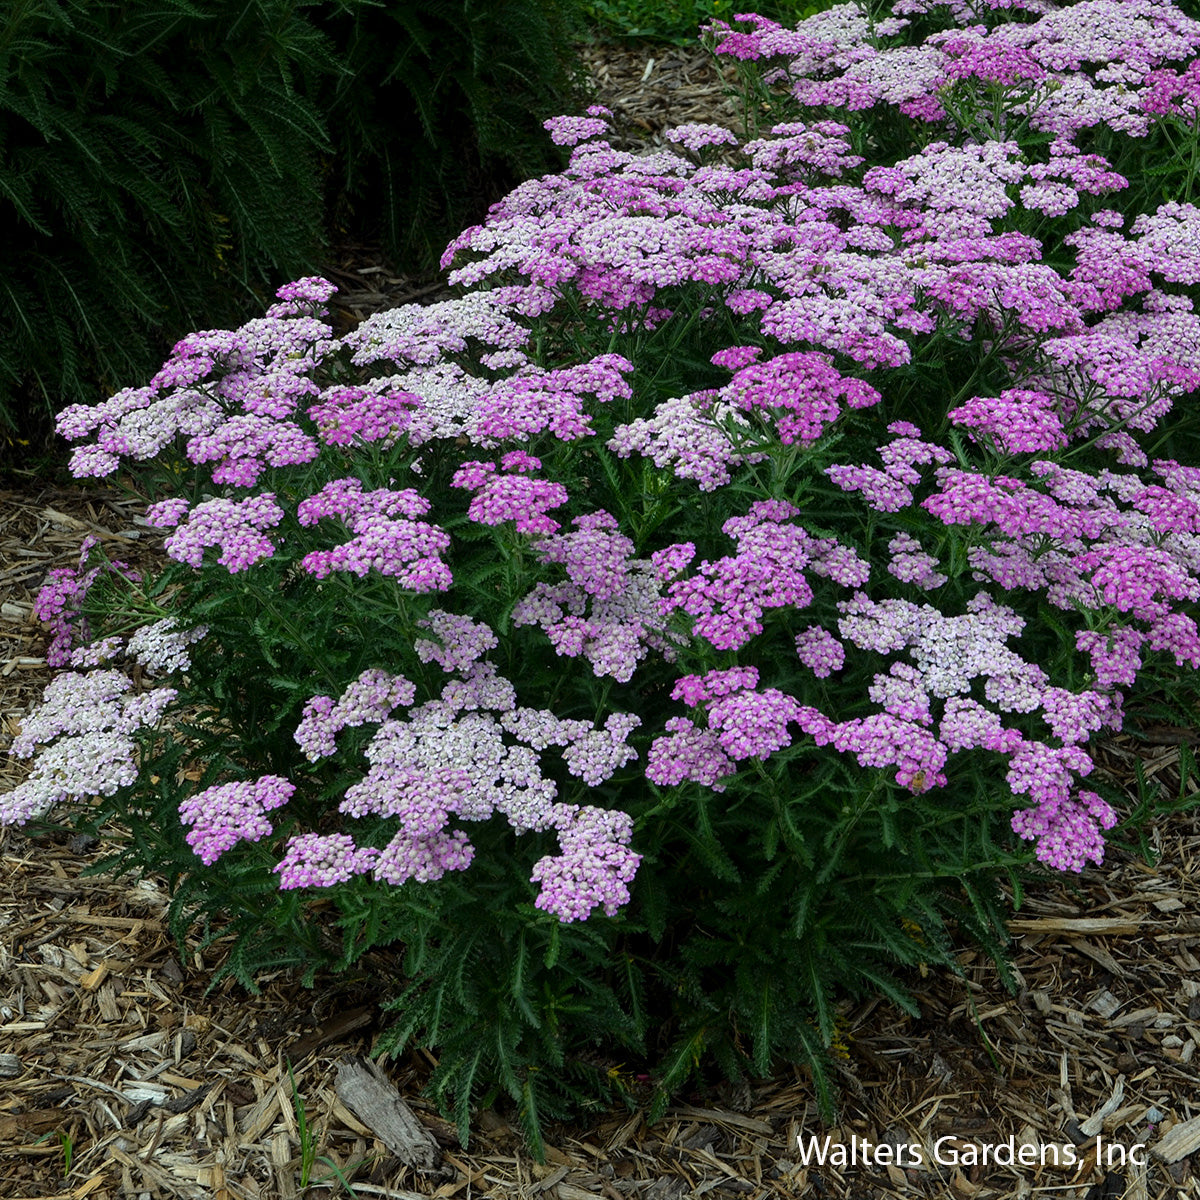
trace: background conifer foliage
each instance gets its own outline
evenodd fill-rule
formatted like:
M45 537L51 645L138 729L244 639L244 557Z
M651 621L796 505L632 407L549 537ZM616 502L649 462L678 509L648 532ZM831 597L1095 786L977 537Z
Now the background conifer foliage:
M69 402L92 402L128 380L147 377L184 331L229 323L257 311L276 285L318 265L333 222L383 236L392 254L411 263L436 256L449 236L521 178L560 162L538 122L563 104L570 4L552 0L469 3L314 0L16 0L0 7L0 324L0 424L27 431Z

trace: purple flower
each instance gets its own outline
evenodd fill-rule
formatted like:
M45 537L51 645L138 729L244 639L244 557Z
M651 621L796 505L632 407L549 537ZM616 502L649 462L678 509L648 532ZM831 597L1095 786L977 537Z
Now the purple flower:
M285 855L273 869L280 877L279 886L281 890L311 887L330 887L371 870L380 851L370 848L359 848L348 834L321 835L311 833L289 837Z
M844 666L845 658L844 647L834 636L822 627L813 625L809 627L795 638L795 644L798 657L819 678L827 678L835 671L839 670Z
M295 785L282 777L267 775L253 781L243 781L210 787L194 795L179 805L180 819L184 825L192 827L185 839L205 865L210 865L240 841L257 841L273 832L273 827L265 814L287 803L295 790Z
M326 518L339 519L355 536L330 550L312 550L301 560L302 569L321 580L334 571L346 571L362 577L373 571L394 578L401 587L417 592L445 591L452 582L450 570L439 557L450 547L450 537L442 527L414 519L428 512L431 505L413 489L364 491L358 479L341 479L333 481L299 504L297 514L301 526L311 526Z
M628 847L632 837L632 819L624 812L585 807L572 810L559 819L558 832L561 855L543 857L534 865L531 880L542 885L535 906L556 916L563 924L585 919L600 906L609 917L630 901L629 885L642 858Z
M474 493L468 513L470 519L480 524L499 525L511 520L519 532L547 534L558 530L559 524L547 515L548 510L564 505L570 497L562 484L533 478L524 473L524 464L514 473L497 475L494 464L472 461L461 465L452 480L452 486L471 489Z
M233 575L274 554L275 546L263 531L279 524L284 515L272 493L260 493L238 501L223 499L204 501L191 509L186 520L176 526L176 530L163 545L170 557L195 567L201 567L206 548L217 547L221 552L216 561Z

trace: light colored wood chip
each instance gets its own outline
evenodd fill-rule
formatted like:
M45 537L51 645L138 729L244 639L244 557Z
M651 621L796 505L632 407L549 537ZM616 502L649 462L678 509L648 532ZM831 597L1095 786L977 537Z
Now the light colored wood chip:
M340 1062L335 1084L338 1097L370 1129L378 1136L395 1156L410 1166L431 1171L438 1165L441 1156L435 1139L417 1119L394 1086L372 1062L356 1058L347 1058Z
M97 967L80 977L80 986L86 991L96 991L108 976L110 971L107 962L101 962Z
M1151 1150L1152 1154L1161 1161L1168 1164L1177 1162L1200 1148L1200 1115L1173 1126Z
M1089 1002L1088 1007L1106 1019L1110 1018L1121 1008L1121 1003L1111 992L1106 989Z
M1073 918L1048 917L1012 919L1007 923L1009 930L1015 933L1057 933L1069 936L1084 936L1090 934L1127 935L1139 933L1146 929L1146 923L1122 918Z
M1083 1134L1090 1138L1102 1132L1105 1119L1118 1109L1123 1101L1125 1081L1124 1076L1120 1076L1115 1084L1112 1095L1095 1113L1080 1124L1080 1129Z

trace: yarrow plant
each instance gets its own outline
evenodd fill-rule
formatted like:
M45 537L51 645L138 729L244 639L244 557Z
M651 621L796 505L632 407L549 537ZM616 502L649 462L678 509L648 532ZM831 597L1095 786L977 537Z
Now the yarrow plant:
M898 0L890 14L844 3L788 29L751 15L709 29L712 48L745 71L748 109L771 116L752 132L684 125L653 154L615 150L603 107L546 123L572 157L564 172L522 184L445 252L455 299L380 313L338 339L323 318L333 285L310 278L286 286L262 320L187 337L151 382L59 416L79 477L140 479L171 565L144 581L86 547L78 569L51 578L37 604L63 672L13 748L36 765L0 815L20 825L71 803L93 823L113 814L138 830L115 863L169 873L177 930L219 918L235 945L227 968L248 983L266 966L352 968L393 958L390 1050L415 1040L440 1047L432 1089L465 1126L476 1096L508 1093L536 1147L540 1120L624 1087L612 1049L652 1065L658 1105L707 1061L734 1076L800 1056L828 1104L823 1063L839 995L879 991L907 1005L897 968L949 958L953 936L973 936L1002 959L1003 914L995 882L1032 862L1069 873L1100 864L1120 811L1092 748L1200 667L1200 470L1188 432L1200 371L1200 220L1189 168L1160 176L1166 197L1138 182L1137 166L1151 149L1178 165L1198 144L1192 76L1200 25L1160 0L1081 0L1074 4Z

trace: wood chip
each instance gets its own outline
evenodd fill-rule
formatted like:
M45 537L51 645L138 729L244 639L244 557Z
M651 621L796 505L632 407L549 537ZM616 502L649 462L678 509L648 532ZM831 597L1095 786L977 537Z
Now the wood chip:
M80 986L86 991L95 991L109 975L110 968L106 962L101 962L97 967L80 977Z
M1084 936L1090 934L1126 935L1144 932L1146 927L1144 922L1119 918L1035 918L1031 919L1014 919L1007 922L1009 930L1015 933L1057 933L1069 936Z
M1151 1153L1164 1163L1175 1163L1200 1148L1200 1115L1172 1127L1160 1141L1152 1147Z
M1110 1018L1121 1008L1121 1003L1111 992L1106 989L1097 996L1087 1006L1104 1018Z
M335 1085L338 1098L382 1140L392 1154L410 1166L425 1170L435 1169L440 1162L441 1154L435 1139L416 1118L395 1087L372 1062L359 1058L346 1058L340 1063Z
M1090 1117L1080 1124L1080 1130L1088 1139L1102 1132L1105 1119L1118 1110L1123 1100L1125 1081L1123 1075L1117 1081L1112 1094L1106 1102Z

